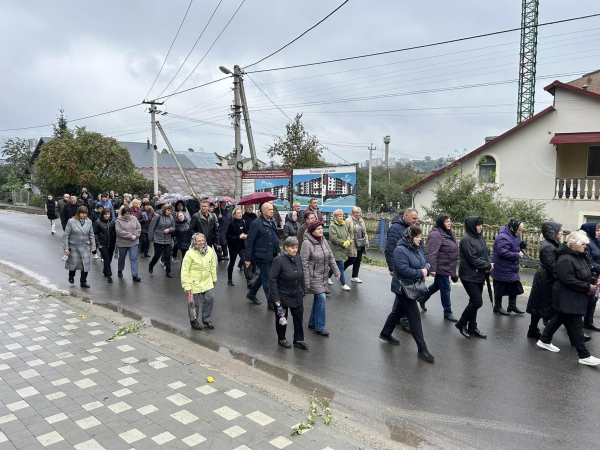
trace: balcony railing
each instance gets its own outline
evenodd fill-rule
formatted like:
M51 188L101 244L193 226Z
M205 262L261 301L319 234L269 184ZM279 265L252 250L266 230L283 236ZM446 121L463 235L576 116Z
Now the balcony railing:
M595 200L599 198L599 193L596 188L596 179L584 179L562 178L556 178L555 199L576 200ZM600 186L600 180L598 184Z

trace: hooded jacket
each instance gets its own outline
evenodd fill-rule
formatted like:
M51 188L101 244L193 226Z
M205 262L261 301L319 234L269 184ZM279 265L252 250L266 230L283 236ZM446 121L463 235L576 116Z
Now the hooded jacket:
M216 262L216 254L210 247L204 256L197 250L190 248L183 260L181 270L181 280L182 286L185 291L192 291L193 294L203 293L214 288L214 283L217 283Z
M429 269L422 247L414 245L410 231L405 231L403 237L398 243L394 251L394 272L391 285L391 291L397 294L402 294L400 281L403 284L411 284L418 280L425 278L421 269Z
M348 242L349 243L351 239L347 226L345 222L339 223L334 219L330 222L329 231L329 242L335 261L344 261L347 259L349 246L344 247L344 243Z
M186 207L184 201L182 200L178 200L173 206L173 214L176 216L179 212L183 212L185 217L188 221L191 221L191 217L190 213ZM178 206L180 203L183 207L182 211L181 209L179 211Z
M389 271L394 272L394 252L396 247L406 230L409 226L399 214L392 220L392 224L388 230L386 244L384 252ZM424 251L424 244L422 239L420 246Z
M491 263L486 242L482 235L477 232L476 226L479 216L469 216L465 221L465 233L460 242L459 247L460 260L459 273L459 277L463 280L469 282L481 283L485 281L486 275L485 273L491 269Z
M494 264L494 268L491 275L495 281L506 282L514 282L520 280L519 273L519 264L520 258L519 253L521 250L520 246L521 240L519 236L518 238L506 224L500 230L494 242L492 258Z
M172 243L172 239L175 228L175 222L172 213L167 216L163 215L161 211L158 211L154 216L149 227L148 239L156 244L167 245ZM164 233L165 229L169 229L169 233Z
M130 215L129 219L125 219L122 215L118 217L115 223L115 231L117 236L116 241L116 247L133 247L139 244L139 237L141 233L141 227L137 219L134 215ZM132 240L135 235L136 239Z
M308 290L310 293L317 294L326 292L328 287L329 272L330 268L336 276L340 276L340 271L335 261L335 259L326 239L323 237L320 243L313 237L311 233L306 232L301 251L301 255L305 286L311 286Z
M431 272L437 275L450 276L455 276L456 272L458 253L458 244L451 230L448 233L444 228L443 219L440 224L440 219L436 222L436 226L431 229L428 236L428 260Z
M554 281L553 275L555 270L556 256L556 249L560 246L556 238L562 227L560 223L547 221L542 224L542 234L545 239L541 245L540 252L540 266L535 273L530 294L527 305L526 312L533 315L549 318L552 313L552 288Z
M573 250L563 243L556 251L557 258L555 272L555 281L553 287L553 307L557 310L567 314L585 315L587 306L590 283L592 276L591 271L584 253L580 253Z
M298 307L303 303L304 289L304 275L301 258L298 253L294 258L286 253L275 258L272 264L269 278L270 286L270 296L273 303L280 301L283 307Z
M595 234L597 224L595 221L590 223L586 223L581 226L581 230L585 231L589 238L590 242L586 247L586 251L593 262L593 271L596 275L600 275L600 241L596 239Z

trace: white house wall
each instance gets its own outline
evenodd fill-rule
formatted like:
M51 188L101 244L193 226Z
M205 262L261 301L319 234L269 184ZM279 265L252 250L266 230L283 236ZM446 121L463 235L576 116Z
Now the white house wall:
M584 132L600 131L600 100L557 87L555 94L555 110L551 111L462 162L462 166L452 167L449 171L460 170L465 174L475 171L480 158L487 155L494 157L496 161L497 182L502 185L500 194L515 199L531 199L545 203L547 214L554 219L562 223L565 229L572 230L577 229L584 220L585 215L600 215L600 200L555 200L556 152L555 146L549 143L555 133ZM437 182L443 183L448 174L443 173L411 191L417 209L423 210L423 205L430 206L434 199L433 190Z

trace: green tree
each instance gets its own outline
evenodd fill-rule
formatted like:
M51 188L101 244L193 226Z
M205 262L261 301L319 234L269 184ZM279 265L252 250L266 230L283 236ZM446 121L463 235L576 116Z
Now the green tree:
M72 138L73 134L72 130L68 128L67 124L68 124L67 118L64 115L64 110L61 105L61 107L59 110L60 114L57 118L57 124L53 124L53 137L58 139L67 138Z
M17 138L13 139L11 138L6 140L2 146L2 152L6 158L5 165L7 168L8 172L14 174L23 184L30 182L29 165L29 160L33 152L32 140Z
M388 170L382 167L374 167L372 173L372 193L370 198L368 194L368 170L357 170L357 205L365 211L378 212L380 204L383 203L387 206L391 201L396 205L399 201L402 208L408 207L413 203L410 194L403 194L404 190L422 179L423 175L418 174L409 168L400 168Z
M544 221L549 220L545 212L545 204L531 200L515 200L502 196L499 192L502 186L495 183L484 183L478 175L478 171L463 176L460 167L455 167L448 169L448 177L442 182L436 182L436 186L433 190L435 198L430 207L423 207L429 220L436 220L441 214L449 214L455 222L463 222L469 216L481 216L487 225L506 225L511 218L515 218L523 222L526 227L540 227Z
M35 173L40 175L36 179L36 183L44 192L56 192L68 187L67 191L73 192L85 185L92 192L104 192L131 180L141 182L139 177L130 178L135 175L135 167L127 149L120 146L114 138L105 137L95 132L89 132L83 127L77 127L72 135L65 133L62 138L54 139L42 146L40 153L35 162Z
M305 129L302 123L302 114L297 114L294 120L286 125L286 137L278 137L274 144L267 149L267 154L271 159L280 158L281 160L280 168L285 169L293 169L317 167L323 167L328 165L322 155L325 148L319 141L315 135L311 136Z

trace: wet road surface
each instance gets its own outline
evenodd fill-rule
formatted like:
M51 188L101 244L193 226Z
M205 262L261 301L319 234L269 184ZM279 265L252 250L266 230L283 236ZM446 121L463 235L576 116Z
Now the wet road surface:
M310 350L284 349L277 345L273 313L267 311L262 288L258 296L264 303L257 307L245 299L246 289L242 272L234 271L235 288L226 285L226 262L219 263L213 320L216 330L191 332L187 315L187 299L178 280L180 265L173 266L174 279L168 279L158 264L151 276L147 271L149 259L140 259L140 283L133 283L127 261L123 279L116 278L116 259L112 264L115 282L110 286L102 275L100 260L95 260L88 281L93 287L85 293L93 302L109 304L151 319L155 324L192 338L201 344L240 359L272 374L310 388L317 385L322 395L334 396L334 401L382 434L411 447L430 448L507 448L586 449L599 447L597 390L600 378L599 369L578 364L576 351L571 348L564 330L557 332L554 342L562 350L557 355L537 348L535 342L526 338L529 315L505 317L493 315L487 297L478 317L479 328L490 337L486 340L463 338L450 322L444 320L438 293L428 303L428 311L422 314L424 334L430 351L437 359L433 365L418 360L416 346L411 336L397 329L394 334L401 341L401 346L392 346L379 340L378 335L393 303L389 274L361 269L362 284L352 283L352 292L342 292L338 282L331 287L332 293L327 299L327 328L332 336L324 338L305 328L305 340L310 344ZM64 290L74 289L68 281L62 260L62 230L52 237L47 218L0 211L0 261L20 265ZM453 314L459 316L468 300L461 285L452 285ZM592 355L600 355L600 336L599 332L589 344ZM305 298L305 327L312 303L312 295ZM517 303L525 309L526 297L521 295ZM292 339L292 325L287 338Z

